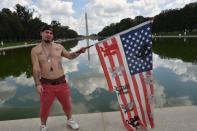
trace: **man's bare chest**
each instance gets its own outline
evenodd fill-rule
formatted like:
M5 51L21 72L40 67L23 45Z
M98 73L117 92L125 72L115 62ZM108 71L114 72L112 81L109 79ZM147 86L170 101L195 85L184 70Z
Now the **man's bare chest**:
M50 51L41 50L38 54L38 58L39 62L50 62L51 60L55 61L53 60L60 60L62 56L60 55L62 55L62 51L59 49L53 48L55 49L53 49Z

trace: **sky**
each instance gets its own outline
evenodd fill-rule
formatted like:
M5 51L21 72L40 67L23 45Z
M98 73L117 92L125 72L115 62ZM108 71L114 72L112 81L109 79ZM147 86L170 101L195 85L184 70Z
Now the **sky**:
M89 34L96 34L100 31L106 26L120 21L122 19L126 18L130 18L134 19L135 17L140 15L146 17L150 17L154 16L158 14L162 11L168 9L182 8L187 4L193 2L197 2L197 0L1 0L0 5L0 10L3 8L8 8L14 11L16 3L20 4L30 10L35 10L34 17L40 17L43 22L50 24L52 20L60 21L61 25L68 26L72 29L78 32L78 34L85 35L85 12L87 12L88 22Z

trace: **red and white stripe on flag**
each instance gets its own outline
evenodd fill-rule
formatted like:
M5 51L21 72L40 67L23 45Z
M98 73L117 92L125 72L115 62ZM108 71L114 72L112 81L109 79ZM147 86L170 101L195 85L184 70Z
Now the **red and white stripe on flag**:
M150 79L152 75L152 70L150 70L138 73L131 75L129 68L128 63L126 59L125 52L123 48L123 45L119 34L117 34L112 37L101 42L96 45L96 49L107 81L108 86L110 91L115 91L117 95L119 105L119 109L121 113L122 119L125 126L128 130L134 130L134 131L138 128L143 127L148 127L153 128L154 126L153 115L154 96L153 87L153 83L152 79Z

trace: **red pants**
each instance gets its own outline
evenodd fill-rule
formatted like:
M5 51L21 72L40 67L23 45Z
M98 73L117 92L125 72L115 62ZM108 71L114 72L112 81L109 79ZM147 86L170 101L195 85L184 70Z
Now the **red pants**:
M55 97L57 97L58 100L61 104L64 111L65 112L71 112L71 102L70 91L68 86L65 82L63 83L57 84L53 85L55 84L50 84L42 83L42 80L41 82L44 90L40 95L40 117L44 119L47 119L49 114L50 108L53 102Z

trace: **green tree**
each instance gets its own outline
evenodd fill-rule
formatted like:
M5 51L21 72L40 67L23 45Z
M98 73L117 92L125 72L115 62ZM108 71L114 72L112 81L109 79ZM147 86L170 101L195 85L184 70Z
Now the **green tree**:
M98 36L99 36L103 38L99 39L100 40L104 38L102 37L106 37L113 35L127 29L132 27L145 21L149 19L152 19L150 18L145 18L142 16L138 16L136 17L134 18L136 19L127 18L123 19L118 23L113 23L108 26L104 27L98 34Z
M46 25L46 23L42 22L40 18L38 17L33 18L33 13L35 12L34 8L33 11L28 10L26 7L19 5L21 4L16 4L15 9L16 10L12 12L11 10L7 8L3 8L0 12L0 41L13 42L23 41L32 40L36 40L40 39L40 28L44 25ZM71 29L70 30L68 26L62 26L61 23L55 20L54 19L51 23L52 27L53 26L55 34L55 38L73 38L78 36L77 32Z
M16 14L19 18L22 24L24 29L22 34L24 39L30 39L30 35L27 33L29 32L31 27L30 22L33 18L32 19L33 13L34 12L31 12L23 6L19 5L21 4L16 4L16 8L15 6L16 12L15 12Z
M159 14L154 17L153 30L153 32L157 32L155 33L162 32L172 32L176 31L181 32L179 31L183 32L186 29L190 31L194 30L192 29L197 29L197 2L195 2L187 5L183 8L179 9L172 9L163 11Z
M69 29L69 26L61 26L61 23L58 21L55 20L51 21L51 23L52 27L53 26L55 38L57 39L60 38L74 38L78 36L77 32L71 29Z
M40 28L46 23L44 23L37 17L29 21L29 23L31 26L31 28L29 28L29 33L28 31L29 37L29 38L34 39L35 39L35 40L40 38Z

